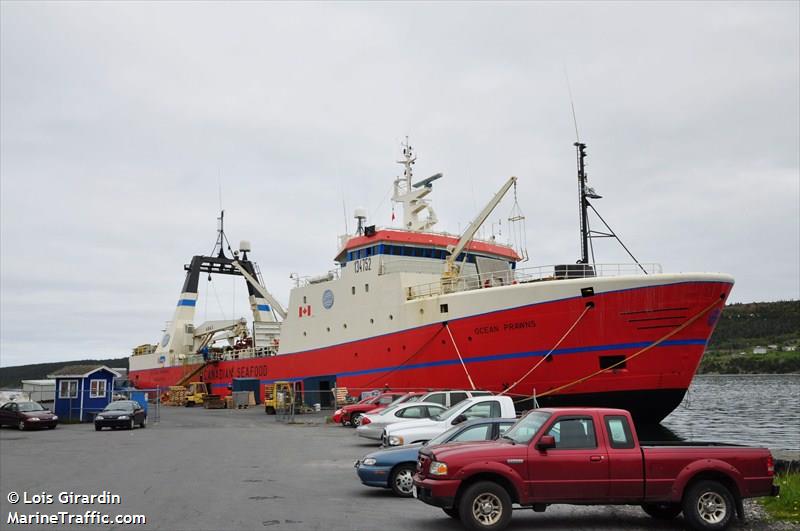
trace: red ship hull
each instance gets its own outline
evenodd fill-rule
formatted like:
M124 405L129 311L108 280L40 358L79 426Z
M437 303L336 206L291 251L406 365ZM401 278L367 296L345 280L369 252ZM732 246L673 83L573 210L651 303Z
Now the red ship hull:
M281 380L326 380L326 386L346 387L354 394L361 390L384 388L417 390L469 388L468 371L476 388L499 392L513 384L539 362L539 366L509 392L514 396L529 397L536 393L539 405L570 405L620 407L630 410L639 422L658 422L679 405L693 378L732 285L724 282L686 282L624 290L530 305L453 320L318 349L269 357L224 361L206 366L200 379L211 384L216 394L227 395L233 378L255 377L266 383ZM169 387L191 370L191 365L131 371L131 379L138 388ZM546 360L542 361L575 322L576 326ZM613 369L597 374L600 370L635 355ZM580 319L588 303L593 305Z

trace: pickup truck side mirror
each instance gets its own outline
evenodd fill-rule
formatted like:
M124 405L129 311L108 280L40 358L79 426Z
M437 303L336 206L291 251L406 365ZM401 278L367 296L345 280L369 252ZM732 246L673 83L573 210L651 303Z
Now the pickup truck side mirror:
M555 448L556 444L554 436L550 435L543 435L536 444L536 447L538 450L545 451L550 448Z
M467 420L467 417L463 414L461 414L454 418L454 419L451 424L456 425L461 423Z

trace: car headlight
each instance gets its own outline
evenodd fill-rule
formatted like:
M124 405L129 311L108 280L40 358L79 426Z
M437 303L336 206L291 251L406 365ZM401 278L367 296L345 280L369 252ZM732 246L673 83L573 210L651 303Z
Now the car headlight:
M124 415L118 417L119 420L128 420L130 416Z
M41 420L37 417L30 417L26 420L33 421L38 421Z
M430 463L429 472L432 475L442 476L447 475L448 471L447 465L442 462L434 461Z
M340 415L342 413L342 409L339 409L335 411L334 415Z
M403 445L404 443L404 438L401 436L389 436L388 441L389 445L392 446L396 446Z
M105 417L101 415L97 415L96 418L96 420L103 420L104 418Z
M377 462L378 461L374 458L365 458L361 463L361 464L369 466L375 465Z
M58 420L58 416L57 415L53 415L52 418L52 420Z

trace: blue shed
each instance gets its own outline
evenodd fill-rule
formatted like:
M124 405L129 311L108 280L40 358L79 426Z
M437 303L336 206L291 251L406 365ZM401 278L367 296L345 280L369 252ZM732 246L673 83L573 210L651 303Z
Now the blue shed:
M103 365L70 365L60 369L47 377L56 380L56 390L54 406L54 411L62 420L93 421L95 415L106 407L112 401L113 379L120 377L119 373Z

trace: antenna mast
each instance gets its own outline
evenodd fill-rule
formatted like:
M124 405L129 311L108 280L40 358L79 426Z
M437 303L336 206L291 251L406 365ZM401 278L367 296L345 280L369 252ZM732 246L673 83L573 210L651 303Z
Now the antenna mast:
M587 188L586 184L587 178L585 170L586 144L579 142L575 142L578 170L579 209L580 221L581 257L578 263L589 264L588 251L589 237ZM592 191L593 196L597 194Z

